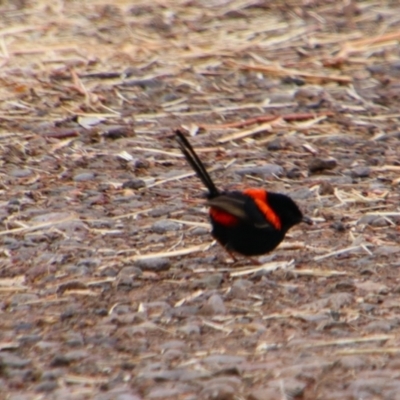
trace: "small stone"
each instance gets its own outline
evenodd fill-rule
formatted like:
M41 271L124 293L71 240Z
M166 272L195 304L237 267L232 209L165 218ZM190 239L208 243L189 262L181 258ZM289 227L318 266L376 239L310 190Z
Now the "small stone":
M176 231L181 229L181 224L178 223L173 221L167 220L159 220L153 224L151 228L155 233L162 234L171 231Z
M356 288L369 294L387 294L388 292L388 287L385 285L381 283L370 281L365 281L363 282L355 282L355 284Z
M284 391L287 396L291 398L302 398L307 385L305 382L300 381L296 379L285 379L283 383ZM282 382L280 382L281 386Z
M42 393L48 393L53 391L58 387L58 383L55 381L45 381L36 385L34 390L37 392Z
M194 288L198 288L215 289L219 288L222 283L223 279L223 275L219 273L214 274L208 275L203 278L193 281L192 286Z
M162 359L167 362L170 362L174 360L177 360L183 357L184 353L183 351L176 349L170 349L166 351L165 351L162 356Z
M140 260L136 261L136 267L140 268L143 271L150 271L157 272L169 270L171 266L170 260L166 258L159 257L157 258L153 258Z
M133 162L134 167L140 169L138 168L145 169L146 169L150 167L150 163L147 159L143 158L137 158L139 159L134 159Z
M188 324L178 328L178 331L188 336L195 335L199 335L201 331L199 326L194 324Z
M296 167L288 171L286 175L288 179L297 179L302 177L302 173L300 169Z
M160 206L162 207L155 208L148 212L148 215L154 218L157 218L163 216L167 216L176 209L175 207L167 206Z
M132 289L134 287L139 287L141 286L140 282L134 282L134 280L132 277L128 276L123 276L119 278L117 284L118 290L123 290L128 291Z
M218 294L213 294L208 300L201 310L200 309L201 314L206 315L225 314L226 312L226 308L222 299Z
M308 168L310 173L314 173L321 172L325 170L330 170L334 169L337 165L337 161L334 159L329 159L313 158L309 164Z
M276 139L268 143L267 148L269 151L275 151L283 149L284 147L281 139Z
M31 362L30 360L23 358L20 357L14 354L12 354L8 352L1 352L0 355L0 365L11 368L16 368L20 369L25 367L28 366Z
M227 384L219 383L214 384L207 384L205 388L200 392L200 397L209 400L233 400L237 399L237 391L234 387Z
M398 253L399 251L400 253L400 246L396 245L384 245L376 248L376 249L374 252L375 255L386 255L386 256Z
M332 195L334 192L334 188L331 183L327 181L322 181L319 188L319 193L321 196L326 195Z
M330 227L338 232L345 232L346 230L346 228L344 224L340 221L336 221L330 225Z
M177 307L176 307L169 310L169 314L174 317L183 318L189 317L193 316L197 314L199 309L197 306L190 306L185 305Z
M197 227L190 231L189 230L190 235L194 236L198 236L209 235L210 233L209 229L201 227Z
M229 293L229 297L234 298L241 299L245 299L249 297L250 292L249 288L254 284L250 281L242 279L239 279L234 282L231 289Z
M60 367L69 366L71 362L70 361L68 358L61 354L58 354L51 360L50 365L52 367Z
M23 335L18 337L18 341L19 341L24 344L30 344L38 342L42 339L42 336L38 334L26 334L28 335Z
M123 189L132 189L134 190L139 189L146 186L146 182L141 179L132 179L134 180L130 180L123 183L122 186Z
M92 172L83 172L74 176L73 179L75 182L88 181L93 180L95 176L96 175Z
M30 176L32 173L33 172L29 169L14 169L9 172L9 175L15 178L24 178Z
M367 166L355 166L351 171L351 176L355 178L365 178L369 177L371 173L371 169Z
M246 358L242 356L238 356L225 354L216 354L205 357L203 361L207 364L238 364L242 363L246 361Z
M124 267L120 270L118 275L121 276L131 276L135 277L143 275L143 273L141 269L137 267L133 266L126 266L128 267Z
M366 360L362 357L356 356L352 355L354 356L345 356L340 359L339 363L342 368L347 369L360 369L366 366Z
M307 188L302 188L290 193L290 197L291 197L296 200L303 200L311 198L315 196L314 193L314 192Z
M84 342L83 337L81 333L69 332L66 335L65 339L68 346L75 347L83 346L84 344Z
M274 164L266 164L262 166L260 166L248 167L236 170L234 172L240 175L258 175L264 177L265 177L273 175L282 175L284 171L282 167L278 165Z
M380 216L371 214L367 214L363 216L357 221L357 225L360 224L370 225L376 220L380 218Z
M269 388L260 388L262 389L257 389L252 391L248 396L248 400L267 400L278 399L282 398L282 393L279 389Z
M53 369L45 371L44 370L40 378L41 381L55 380L59 379L63 374L64 376L64 370L61 368L57 369L53 368Z
M86 350L72 350L74 351L70 351L64 354L64 357L71 362L73 362L88 358L89 354Z
M373 321L367 324L364 328L365 331L370 333L377 332L375 333L382 332L388 332L392 330L392 326L388 321L378 320L377 321Z
M20 293L13 295L11 298L11 306L14 306L26 303L30 303L29 302L38 300L39 298L36 294L24 293Z
M339 292L333 294L329 296L329 303L330 307L334 310L337 310L345 306L352 304L354 300L353 296L351 293L343 292Z

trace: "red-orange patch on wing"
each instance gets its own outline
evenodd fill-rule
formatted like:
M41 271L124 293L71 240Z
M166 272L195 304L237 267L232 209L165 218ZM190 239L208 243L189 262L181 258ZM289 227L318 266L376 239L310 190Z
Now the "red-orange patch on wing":
M273 209L269 206L268 201L268 196L267 191L261 189L247 189L242 192L251 197L255 202L260 211L263 213L268 222L272 224L272 226L279 230L281 229L281 223L280 219Z
M226 212L216 208L212 207L211 207L209 211L210 217L216 222L222 225L229 227L234 226L238 223L238 219L234 216Z

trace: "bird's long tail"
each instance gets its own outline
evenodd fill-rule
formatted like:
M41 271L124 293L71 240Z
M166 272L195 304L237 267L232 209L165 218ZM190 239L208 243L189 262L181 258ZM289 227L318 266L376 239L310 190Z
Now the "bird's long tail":
M184 135L180 130L175 130L176 139L181 149L181 150L188 162L196 173L209 192L209 198L213 198L220 194L213 181L209 175L203 164L195 152L193 148L187 139Z

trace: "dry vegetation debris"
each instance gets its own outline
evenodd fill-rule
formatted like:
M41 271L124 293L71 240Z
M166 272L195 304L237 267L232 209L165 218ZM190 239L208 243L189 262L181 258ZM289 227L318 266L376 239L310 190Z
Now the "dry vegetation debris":
M300 1L229 0L87 1L10 0L0 3L0 215L1 397L9 399L237 399L399 399L399 318L400 134L400 7L397 1ZM219 247L212 244L201 196L202 189L171 140L172 128L184 126L219 186L229 189L252 185L289 193L315 221L314 227L296 227L278 250L264 258L264 266L232 265Z

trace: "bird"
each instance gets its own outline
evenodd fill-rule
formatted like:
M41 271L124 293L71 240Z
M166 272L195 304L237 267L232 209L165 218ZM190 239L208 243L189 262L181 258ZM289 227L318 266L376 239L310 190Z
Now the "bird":
M214 239L222 245L236 262L235 253L250 257L263 255L272 251L282 242L289 229L302 222L312 225L312 220L308 217L304 216L295 202L287 195L268 191L261 188L247 188L241 191L222 191L218 189L190 143L181 130L177 129L175 133L176 140L185 158L207 190L207 199L205 203L209 208L209 216L212 228L211 233Z

